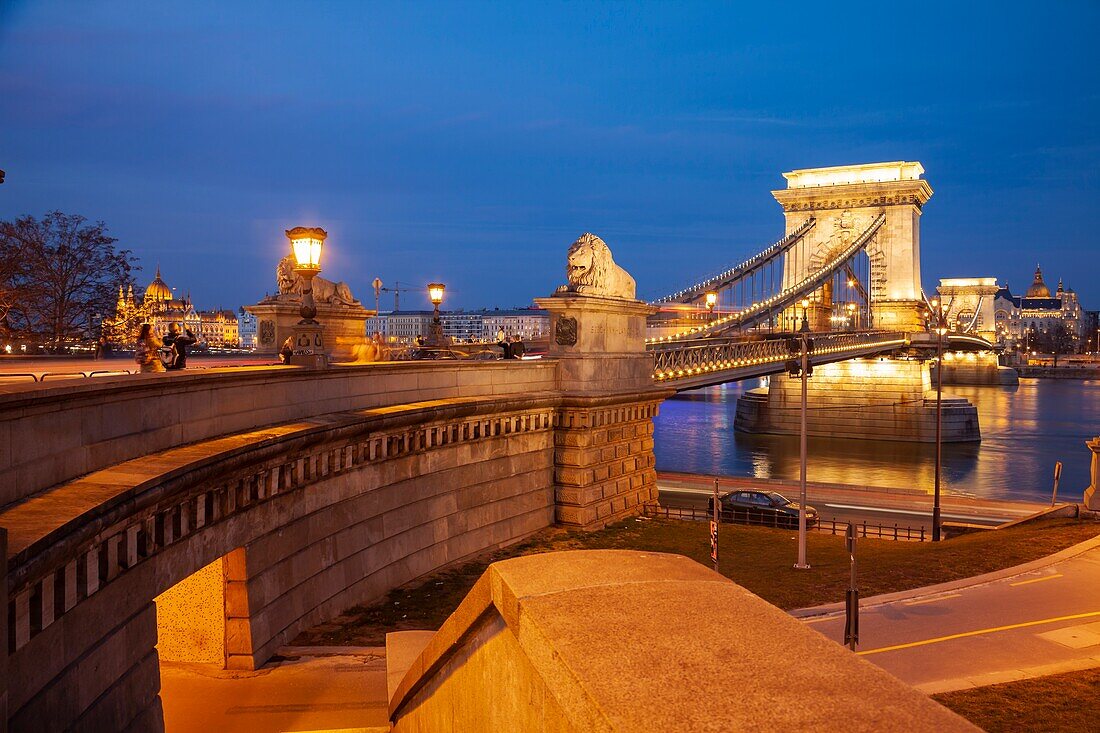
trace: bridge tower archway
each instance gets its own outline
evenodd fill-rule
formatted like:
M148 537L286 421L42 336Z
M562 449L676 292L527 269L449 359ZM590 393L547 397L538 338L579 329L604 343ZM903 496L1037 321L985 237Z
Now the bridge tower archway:
M810 276L837 252L841 251L883 214L887 218L866 247L869 264L869 297L874 327L896 331L922 330L919 225L922 208L933 193L929 184L920 177L924 170L920 162L895 162L796 170L783 174L789 187L771 192L784 210L787 234L798 230L814 217L817 225L784 255L784 287L792 286ZM824 303L827 293L819 292L815 302Z

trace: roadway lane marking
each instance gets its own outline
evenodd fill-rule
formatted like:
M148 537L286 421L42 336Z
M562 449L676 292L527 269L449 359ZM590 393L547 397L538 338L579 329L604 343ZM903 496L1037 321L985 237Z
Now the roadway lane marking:
M839 619L841 617L838 615L826 615L822 616L818 616L804 619L799 619L805 624L809 624L835 620Z
M953 598L961 597L960 593L953 594L924 599L904 602L904 605L909 606L917 605L934 602L945 600Z
M1063 577L1062 573L1056 573L1048 576L1010 583L1009 586L1020 586L1054 579Z
M928 645L961 638L971 637L991 633L1022 628L1063 621L1100 616L1100 611L1093 611L1084 613L1038 620L966 632L924 640L857 652L857 655L867 655L916 647Z
M823 506L839 509L843 509L908 515L926 517L930 514L926 511L919 511L855 505L838 504L824 503ZM945 513L941 515L945 518L961 520L973 520L999 523L1005 521L1005 517L988 517Z

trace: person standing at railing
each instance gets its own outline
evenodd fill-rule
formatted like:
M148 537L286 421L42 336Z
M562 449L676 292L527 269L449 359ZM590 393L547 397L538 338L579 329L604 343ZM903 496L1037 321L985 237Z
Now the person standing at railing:
M142 373L156 373L165 371L165 366L161 359L159 351L163 345L161 339L153 332L151 324L143 323L135 347L135 360L138 364Z

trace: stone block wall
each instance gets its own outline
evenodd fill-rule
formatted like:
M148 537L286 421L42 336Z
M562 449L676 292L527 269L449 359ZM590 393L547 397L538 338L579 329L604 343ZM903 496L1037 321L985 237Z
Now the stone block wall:
M930 385L928 366L925 362L885 359L863 359L817 366L808 382L807 397L807 430L811 436L925 442L935 441L936 419L936 396ZM746 432L797 435L800 430L801 380L782 374L771 377L768 389L753 389L738 399L734 429ZM944 394L942 408L942 439L948 443L981 440L976 407L963 399Z
M653 419L657 414L660 401L635 395L633 400L617 404L607 404L598 400L571 399L557 412L554 442L554 477L556 500L556 520L560 524L588 529L598 529L625 516L639 512L641 505L657 501L655 461L653 450Z

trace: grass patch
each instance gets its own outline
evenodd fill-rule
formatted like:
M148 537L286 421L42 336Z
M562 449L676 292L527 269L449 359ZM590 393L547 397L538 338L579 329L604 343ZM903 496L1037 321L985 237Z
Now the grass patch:
M354 606L339 617L297 636L294 645L383 645L386 631L439 628L491 562L526 554L573 549L630 549L681 554L710 566L708 523L665 519L630 519L593 533L552 527L523 542L431 575L389 593L385 599L368 606ZM1004 530L975 533L939 543L914 543L860 538L857 548L861 597L920 587L977 575L1038 559L1098 535L1100 525L1094 522L1060 518ZM842 537L810 531L807 537L807 557L812 570L799 572L792 568L797 556L797 531L723 524L720 530L720 573L784 610L842 601L849 577L849 562Z
M1028 731L1032 733L1088 733L1096 730L1100 719L1100 668L1093 669L934 695L935 700L966 718L989 733Z

